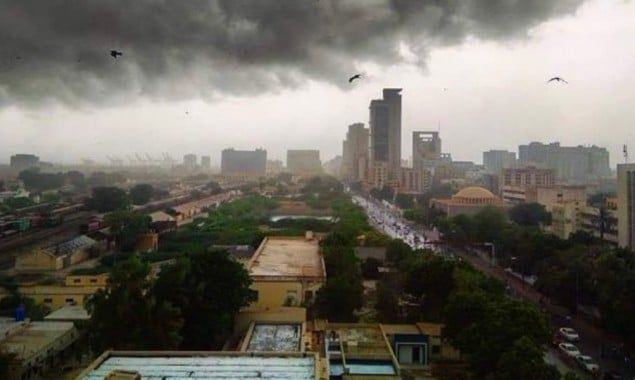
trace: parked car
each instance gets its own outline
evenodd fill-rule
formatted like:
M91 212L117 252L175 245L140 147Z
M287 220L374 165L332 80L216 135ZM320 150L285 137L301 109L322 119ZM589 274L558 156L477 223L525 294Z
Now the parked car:
M558 344L558 348L559 350L565 357L570 358L574 358L580 355L581 355L581 353L579 349L574 345L570 343L562 343Z
M565 338L569 341L579 341L580 338L578 333L573 329L568 327L563 327L558 330L559 334Z
M586 371L591 373L595 373L599 371L599 366L590 356L586 355L579 355L575 357L576 361L580 367Z

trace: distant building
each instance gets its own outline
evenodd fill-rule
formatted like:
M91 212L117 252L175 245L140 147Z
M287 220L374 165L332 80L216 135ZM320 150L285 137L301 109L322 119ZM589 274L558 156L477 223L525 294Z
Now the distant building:
M533 142L527 145L519 145L519 160L521 164L528 165L538 165L554 170L555 176L557 181L569 184L585 184L598 179L612 176L609 164L609 152L604 148L595 146L587 147L581 146L569 147L561 146L558 142L547 144L543 144L539 142Z
M248 150L236 150L229 148L231 149L223 149L221 156L221 174L226 175L264 176L266 174L267 160L267 151L263 149L257 149L252 151Z
M302 175L318 174L322 172L322 164L320 158L320 154L319 150L287 150L287 170L293 174Z
M38 248L24 254L17 256L15 260L15 270L21 272L33 272L56 271L78 263L85 260L89 257L88 249L96 244L96 241L84 235L78 237L63 243L44 248Z
M197 164L197 155L193 154L185 154L183 160L183 164L186 168L191 169L196 168Z
M531 199L535 197L536 188L541 187L553 187L555 184L555 175L553 169L543 169L530 166L522 168L510 168L504 169L501 176L502 182L502 194L503 198L506 202L517 203L532 201Z
M500 207L505 207L502 201L488 190L481 187L471 186L463 189L458 192L449 199L431 199L431 206L436 209L443 212L447 216L455 216L461 214L472 215L477 213L482 209L489 206Z
M401 164L401 118L402 108L401 89L393 88L387 88L383 90L383 98L372 100L369 107L370 111L370 139L371 165L375 163L386 163L388 171L387 174L389 179L394 180L398 175Z
M211 157L209 156L202 156L201 159L201 167L205 170L209 171L211 168Z
M505 150L490 150L483 153L483 163L485 170L489 173L493 174L500 175L503 169L510 168L515 164L516 160L516 153Z
M285 170L284 163L280 160L267 160L266 163L266 174L271 175L275 175L280 173L284 171Z
M571 234L581 229L582 221L582 211L587 206L585 201L572 200L551 205L552 220L551 227L552 233L562 239L568 239Z
M339 156L336 156L330 160L326 161L323 165L323 169L325 173L330 175L332 176L339 177L341 176L342 164L342 160L343 162L342 156L337 155Z
M419 131L414 131L412 139L413 147L413 162L412 164L414 169L421 169L432 166L435 166L436 162L441 158L441 140L439 136L439 132Z
M369 163L369 154L370 130L364 127L364 123L356 123L349 126L346 138L343 143L342 170L342 175L344 179L355 182L366 180Z
M403 168L402 166L399 173L398 184L398 192L401 193L420 194L431 189L432 181L432 176L430 171L426 169Z
M617 164L618 189L617 196L618 234L619 246L631 249L635 249L635 164Z
M586 203L587 197L587 190L585 186L577 186L558 185L550 187L537 187L535 193L535 199L531 198L526 201L535 202L545 206L549 212L551 209L552 205L562 203L574 201L580 201Z
M17 154L10 157L10 165L12 169L21 170L27 169L33 167L39 167L40 160L38 156L30 154Z

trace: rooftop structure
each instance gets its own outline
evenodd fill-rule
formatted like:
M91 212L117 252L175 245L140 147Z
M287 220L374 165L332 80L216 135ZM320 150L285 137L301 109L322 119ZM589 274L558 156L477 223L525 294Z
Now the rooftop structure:
M470 215L476 213L483 208L489 206L495 206L502 207L503 203L500 199L488 190L484 188L476 186L470 186L461 190L451 197L451 199L432 199L430 204L434 207L442 211L448 216L452 216L460 214L466 214Z
M15 353L16 357L9 366L9 379L22 378L31 368L39 368L45 370L59 364L58 355L78 338L78 333L72 322L18 322L6 319L0 322L0 352Z
M88 248L94 245L96 241L84 235L82 235L73 239L60 244L55 245L45 248L45 250L54 255L59 256L67 255L78 250Z
M283 277L294 278L321 278L325 277L325 271L323 259L319 247L319 241L316 239L308 239L304 237L276 237L273 236L265 238L251 260L248 267L249 272L252 277L263 279L269 277L274 279Z
M84 306L76 305L68 305L52 312L44 318L47 321L67 321L71 322L76 321L86 321L90 319L90 317Z
M311 380L317 379L316 372L317 356L304 353L287 353L283 354L263 353L217 352L198 352L176 351L171 352L131 351L109 351L102 355L77 377L77 380L102 380L111 373L118 370L140 373L142 379L161 379L165 378L180 379L190 378L205 379L226 379L256 380L267 379L276 380L280 379Z
M337 377L345 374L355 376L356 379L381 375L385 378L392 378L399 379L399 367L390 347L390 345L379 324L356 324L334 323L326 325L325 348L325 355L329 362L329 369L331 377Z
M302 332L302 324L298 323L263 323L257 322L252 325L252 327L246 336L243 351L272 352L297 352L301 351Z

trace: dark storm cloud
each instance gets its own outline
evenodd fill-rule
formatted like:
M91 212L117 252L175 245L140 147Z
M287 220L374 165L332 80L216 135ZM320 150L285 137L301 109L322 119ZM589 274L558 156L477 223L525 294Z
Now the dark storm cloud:
M89 1L83 0L1 0L0 5L0 105L16 104L24 106L61 102L71 105L80 104L107 105L127 100L133 95L165 99L201 96L208 98L221 94L254 94L300 85L308 79L326 81L342 86L360 62L372 61L383 65L401 62L399 42L405 43L421 56L421 63L431 47L458 43L470 35L492 39L504 39L522 37L529 28L550 18L573 12L583 0L319 0L222 0L218 1L180 0ZM122 50L123 56L115 59L109 56L110 49Z

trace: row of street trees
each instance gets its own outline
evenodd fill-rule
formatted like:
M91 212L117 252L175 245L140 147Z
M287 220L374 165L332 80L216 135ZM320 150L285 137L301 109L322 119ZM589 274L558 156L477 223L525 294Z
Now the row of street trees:
M555 380L561 378L555 367L546 364L543 360L544 347L552 335L545 315L533 305L520 300L506 297L503 284L481 273L465 262L449 260L429 252L415 252L401 240L393 240L387 248L387 259L395 269L394 273L382 277L378 284L378 301L376 306L380 323L411 323L421 321L433 321L445 324L444 334L467 358L470 370L476 379L498 379L503 380L528 379Z
M595 238L587 232L579 231L571 235L569 239L563 240L552 234L544 232L541 226L549 222L550 218L542 206L534 204L517 205L506 215L503 211L488 207L474 216L459 215L451 218L440 219L437 224L446 239L457 242L490 242L495 244L498 262L527 276L536 275L538 279L535 286L539 291L575 313L581 305L597 306L601 317L600 322L608 331L620 337L630 344L635 344L635 320L629 318L635 311L635 254L631 251L612 247L600 239Z

